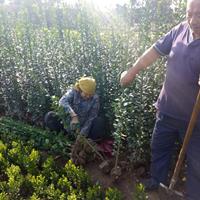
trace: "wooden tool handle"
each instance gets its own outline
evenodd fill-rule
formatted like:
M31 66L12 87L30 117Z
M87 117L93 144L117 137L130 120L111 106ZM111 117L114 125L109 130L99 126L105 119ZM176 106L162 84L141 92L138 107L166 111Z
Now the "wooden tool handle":
M185 135L182 147L180 151L179 155L173 175L171 179L169 189L173 189L176 183L178 176L179 175L182 163L183 163L187 148L189 142L192 135L193 130L197 120L200 109L200 90L199 90L194 107L193 108L193 109L189 124Z

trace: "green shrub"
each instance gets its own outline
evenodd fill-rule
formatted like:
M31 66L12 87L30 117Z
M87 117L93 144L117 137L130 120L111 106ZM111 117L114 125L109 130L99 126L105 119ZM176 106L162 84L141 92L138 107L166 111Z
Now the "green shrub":
M143 185L141 184L137 184L136 183L135 188L133 199L136 200L147 200L148 198Z
M0 160L1 166L3 170L1 171L0 190L1 191L0 198L11 199L15 200L22 199L58 199L62 200L69 199L75 199L80 200L85 199L89 200L96 199L102 200L105 195L109 198L115 197L116 200L119 196L120 193L116 190L110 189L105 194L100 185L93 185L89 176L85 170L80 167L76 167L70 159L63 168L57 167L52 156L46 156L46 160L40 159L41 153L30 146L23 145L25 143L14 141L10 141L10 144L6 145L1 141L0 144L2 152L0 152ZM6 151L5 155L2 153L5 149Z
M48 156L50 157L47 157L45 161L42 164L42 174L46 177L47 177L48 180L54 183L58 181L59 175L57 172L58 170L54 161L53 157L52 156Z
M71 183L66 176L62 175L59 179L57 185L58 183L58 187L62 190L61 191L66 193L69 194L73 191L73 188Z
M40 196L38 197L43 197L45 194L45 190L47 187L47 182L46 177L40 174L41 175L35 175L37 176L29 174L28 174L27 178L31 184L32 187L34 192L38 195Z
M122 193L118 190L115 188L108 188L106 191L106 195L105 200L122 200L123 198L122 197Z
M5 170L8 166L8 161L5 159L3 154L1 152L0 154L0 173L2 173L3 174Z
M60 191L61 190L55 188L54 184L51 184L46 188L45 193L46 198L44 199L53 200L57 199L61 200L62 198L62 200L66 199L66 195Z
M40 200L39 196L35 193L33 193L33 195L28 199L31 200Z
M71 148L71 141L69 141L67 137L62 133L56 134L55 132L51 132L45 131L39 128L34 127L22 122L13 120L10 118L1 117L3 118L0 118L0 138L3 142L10 143L10 141L16 140L18 141L20 140L29 144L30 147L34 147L39 150L48 150L49 152L50 153L55 154L59 154L64 155L69 157L70 150ZM13 150L11 151L15 151L17 150Z
M1 192L0 195L0 200L9 200L9 197L7 193L5 192Z
M17 199L15 200L19 199L20 193L20 189L22 184L24 180L23 175L21 173L21 168L20 170L19 166L16 166L12 164L11 166L6 169L6 173L8 177L7 186L7 190L6 190L8 194L10 199Z
M91 181L89 176L85 170L83 168L75 166L70 159L66 164L64 168L63 169L63 173L67 178L69 182L70 182L73 187L74 188L78 190L78 191L82 190L86 190L87 187L91 185Z
M102 200L103 198L103 193L101 188L100 185L95 185L93 186L88 188L88 190L86 194L86 199L89 200Z

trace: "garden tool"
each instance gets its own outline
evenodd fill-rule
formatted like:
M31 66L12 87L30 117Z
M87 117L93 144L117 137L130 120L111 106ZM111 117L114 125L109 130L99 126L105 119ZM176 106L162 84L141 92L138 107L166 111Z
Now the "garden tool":
M166 186L161 183L159 189L161 189L162 192L159 194L161 194L164 192L167 192L167 195L172 197L170 198L178 200L178 197L182 198L183 196L183 194L175 190L174 189L176 183L181 169L182 164L184 160L187 148L195 125L196 125L197 118L200 111L200 88L197 96L196 101L194 105L190 120L184 139L182 147L180 151L176 165L174 171L173 175L171 179L169 187ZM174 194L177 197L173 197Z

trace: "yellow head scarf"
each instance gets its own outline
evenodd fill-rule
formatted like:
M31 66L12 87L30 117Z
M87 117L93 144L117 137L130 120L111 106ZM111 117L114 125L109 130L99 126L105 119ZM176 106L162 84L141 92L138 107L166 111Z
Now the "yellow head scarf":
M95 93L96 87L96 83L95 79L94 79L91 77L83 77L81 78L77 81L75 85L75 89L79 90L77 89L79 89L86 93L90 95L93 95Z

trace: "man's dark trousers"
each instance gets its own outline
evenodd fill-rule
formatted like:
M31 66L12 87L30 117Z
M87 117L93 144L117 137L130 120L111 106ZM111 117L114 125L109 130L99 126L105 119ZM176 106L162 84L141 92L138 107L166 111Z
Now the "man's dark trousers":
M178 120L162 113L158 112L154 129L152 137L151 147L152 151L152 155L151 172L152 178L160 183L166 183L173 153L174 155L175 144L177 140L183 142L184 136L187 130L188 122L182 120ZM187 200L200 200L200 122L198 122L194 128L192 137L191 137L187 151L187 173L186 192L186 196Z

